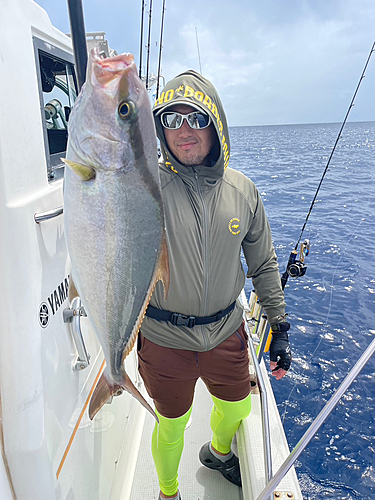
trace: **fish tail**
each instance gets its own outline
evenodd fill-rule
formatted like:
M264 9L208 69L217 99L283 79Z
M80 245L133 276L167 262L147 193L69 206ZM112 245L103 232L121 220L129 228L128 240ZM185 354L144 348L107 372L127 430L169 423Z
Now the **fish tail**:
M106 378L104 372L100 378L96 386L91 398L89 406L89 418L92 420L96 414L102 407L116 392L114 386L109 384Z
M148 410L158 423L159 423L159 419L154 411L138 390L134 385L131 380L125 372L124 389L128 392L136 399Z
M114 385L109 383L104 372L101 376L96 386L90 401L89 408L89 417L92 421L94 417L107 401L113 396L121 394L123 390L125 390L138 400L151 414L156 420L158 423L158 418L154 411L133 384L125 371L124 376L123 384L120 385L116 384Z
M70 305L71 303L75 297L79 297L79 294L77 290L72 276L70 275L69 279L68 296Z

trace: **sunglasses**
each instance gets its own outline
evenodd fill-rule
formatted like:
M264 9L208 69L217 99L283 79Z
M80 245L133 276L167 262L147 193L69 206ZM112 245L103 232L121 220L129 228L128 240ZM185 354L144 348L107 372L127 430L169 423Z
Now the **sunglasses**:
M189 126L193 129L202 129L206 128L210 125L211 121L211 117L205 113L198 111L192 112L187 114L183 114L176 112L168 111L161 114L161 122L164 128L171 129L179 129L182 125L185 118Z

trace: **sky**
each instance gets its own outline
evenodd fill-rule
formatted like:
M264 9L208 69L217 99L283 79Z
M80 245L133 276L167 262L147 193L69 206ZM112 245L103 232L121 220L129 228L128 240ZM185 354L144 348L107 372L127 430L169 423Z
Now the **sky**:
M161 69L166 82L186 69L202 70L202 74L211 81L219 92L230 126L342 122L346 114L375 39L375 0L191 0L187 2L165 0L165 10ZM82 0L86 32L104 31L110 47L119 53L132 52L139 66L142 0ZM373 54L349 116L348 121L375 121L375 55ZM151 0L150 71L157 74L163 0ZM70 32L67 0L36 0L46 11L55 27L66 33ZM143 74L146 67L150 1L146 0L144 25ZM198 37L200 62L198 57Z

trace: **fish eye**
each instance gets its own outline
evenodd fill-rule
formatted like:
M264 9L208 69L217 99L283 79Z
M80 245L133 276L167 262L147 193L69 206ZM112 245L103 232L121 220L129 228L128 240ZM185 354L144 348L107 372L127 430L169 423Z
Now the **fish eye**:
M118 109L118 111L120 118L125 119L130 117L134 109L134 104L130 101L123 101L119 104Z

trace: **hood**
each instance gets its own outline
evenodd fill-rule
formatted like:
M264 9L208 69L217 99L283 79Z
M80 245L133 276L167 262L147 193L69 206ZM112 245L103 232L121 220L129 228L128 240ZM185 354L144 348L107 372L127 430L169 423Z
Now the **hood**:
M209 114L216 132L217 139L211 153L211 167L206 167L202 166L199 168L205 170L204 174L209 178L213 180L222 176L229 163L230 147L228 128L225 113L220 99L212 83L194 70L189 70L173 78L163 89L160 96L155 103L153 109L157 134L160 141L162 151L166 167L177 173L190 176L192 168L181 165L168 149L165 139L163 126L161 125L160 116L161 112L173 105L178 104L184 104L192 106Z

